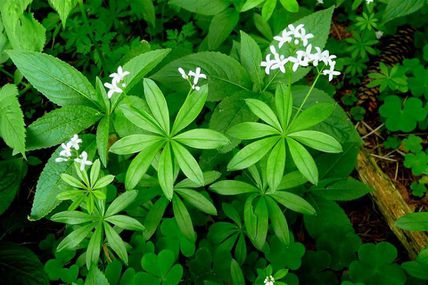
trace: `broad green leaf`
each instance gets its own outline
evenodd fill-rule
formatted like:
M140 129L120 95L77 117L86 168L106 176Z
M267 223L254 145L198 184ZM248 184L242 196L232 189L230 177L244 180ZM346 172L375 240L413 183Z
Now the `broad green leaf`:
M276 203L275 201L270 198L266 198L266 201L269 213L269 219L270 219L273 231L280 241L286 245L290 245L290 237L288 225L287 221L283 213L280 208Z
M245 99L245 102L250 109L255 115L268 124L280 131L282 130L282 128L275 114L269 106L265 103L259 100L255 99Z
M217 211L215 207L210 200L209 200L203 195L195 190L179 188L174 190L178 193L179 193L182 198L187 202L193 206L201 211L206 213L210 215L217 215Z
M187 209L181 200L176 194L172 199L173 211L175 219L179 228L181 232L189 241L194 242L195 242L196 238L196 234L194 230L191 218L189 213Z
M277 0L266 0L262 8L262 17L264 21L268 21L270 19L272 15L275 10L277 4ZM266 34L263 35L266 37ZM272 37L268 37L269 39ZM268 27L269 29L271 28L269 27ZM272 34L272 32L269 33Z
M257 249L261 250L263 247L265 243L267 235L268 229L268 221L269 215L266 203L266 199L264 198L260 198L257 203L254 209L254 213L256 217L257 223L257 229L256 236L252 239L253 243Z
M242 271L239 264L236 260L232 258L231 264L230 267L231 276L233 284L238 285L245 285L245 279Z
M123 229L135 231L142 231L144 230L144 226L137 220L131 217L124 215L116 215L106 218L105 221L106 221L113 224L118 227L122 228Z
M66 22L68 16L72 10L77 4L78 0L49 0L50 5L57 11L61 20L63 28L65 28Z
M315 104L301 112L291 123L289 127L289 133L307 129L312 127L324 121L331 116L335 109L336 109L336 105L331 103L319 103Z
M299 10L299 5L297 1L298 0L280 0L280 2L284 8L288 11L293 13L297 13Z
M311 189L311 193L318 196L322 197L327 200L344 201L348 201L357 199L367 194L372 191L370 187L359 181L353 178L344 178L323 187Z
M207 40L209 50L214 50L218 49L221 45L230 35L234 28L237 24L239 20L239 12L232 8L228 8L217 14L212 18L208 31Z
M108 223L104 222L103 224L105 229L106 238L108 243L108 246L117 254L119 258L123 260L126 265L128 262L128 255L126 249L125 244L118 234Z
M271 191L275 191L278 187L283 177L284 170L286 159L286 154L285 143L283 139L280 139L277 143L273 148L268 158L266 167L267 177L267 181Z
M317 213L316 212L312 205L306 201L306 200L299 196L295 194L289 192L281 191L277 191L274 193L270 194L271 197L281 204L287 208L299 213L311 215L315 215Z
M169 0L169 4L175 5L182 8L194 13L199 14L210 16L215 15L222 11L228 7L231 1L223 0L199 0L195 2L194 0Z
M90 239L87 249L86 254L86 265L88 269L93 265L93 266L97 266L100 255L101 244L103 232L103 225L104 224L100 223L95 227L95 230L93 234Z
M257 229L258 231L257 224L257 217L254 213L253 201L257 195L258 194L254 194L247 198L247 199L244 205L244 218L245 228L247 232L248 236L251 240L255 239L257 235Z
M130 135L120 139L111 146L109 151L116 154L121 155L132 154L138 152L140 152L153 146L162 144L163 138L159 136L154 135L138 134Z
M74 249L78 245L91 233L93 228L95 227L95 223L89 223L91 224L84 225L79 227L68 235L59 243L57 247L57 251L61 251L65 249L70 249L70 250Z
M18 91L15 85L7 84L0 89L0 135L8 146L14 149L15 152L19 152L25 156L25 144L26 138L24 116L19 103L18 98Z
M257 30L263 35L265 39L270 40L272 40L273 36L273 33L269 23L268 22L268 18L265 17L269 16L265 14L269 12L267 11L264 14L263 11L262 12L263 16L254 12L253 17L254 24ZM276 1L278 0L267 0L265 3L265 7L268 3L268 2L275 1L275 7L276 5ZM275 8L270 7L271 10L270 13L273 13L274 9ZM271 3L269 3L269 4L273 5Z
M229 171L245 169L253 165L263 158L272 148L276 143L279 139L279 137L269 137L257 141L250 144L245 147L238 152L232 159L229 163L227 167Z
M99 156L105 168L107 166L108 146L109 141L110 125L110 117L109 115L105 115L100 121L97 128L96 135L97 148Z
M281 125L283 129L286 129L289 125L292 114L293 108L293 97L291 93L291 86L289 85L282 84L278 84L276 88L275 95L275 104L278 117Z
M32 0L4 0L0 5L0 10L5 31L9 41L14 50L18 50L39 51L43 50L46 40L46 36L45 34L46 30L43 25L38 22L34 17L32 13L25 13L25 11Z
M109 285L109 283L104 274L100 269L98 269L97 265L93 265L90 269L86 278L85 283L84 285Z
M260 138L273 135L280 135L279 131L273 127L269 125L255 122L243 122L245 123L240 123L233 126L227 131L227 134L235 138L242 140L248 140Z
M169 112L166 100L162 92L153 80L148 79L144 79L143 84L144 82L144 92L147 103L154 117L165 132L169 133L170 131Z
M153 144L148 147L142 150L132 161L128 168L126 173L125 184L125 188L129 190L134 189L147 171L151 164L153 160L159 152L163 146L163 144Z
M256 7L265 1L266 0L247 0L241 8L240 12L244 12L254 8Z
M210 189L215 192L221 195L235 195L258 192L259 191L257 188L250 184L243 182L235 180L225 180L214 183L210 187Z
M426 2L425 0L414 0L410 1L396 0L389 0L383 14L383 18L382 19L384 24L396 18L408 15L413 13L422 8Z
M102 114L94 108L83 106L67 106L51 111L31 124L27 129L27 150L33 150L55 146L71 138L75 134L79 133L96 123L101 118Z
M43 265L36 254L26 247L16 244L8 242L2 242L0 245L0 269L2 281L3 284L39 285L46 285L50 284L48 276L44 270Z
M297 168L311 183L316 185L318 182L318 170L314 160L308 151L301 144L290 138L287 138L287 141L289 148L291 156Z
M153 0L135 0L130 2L131 8L131 10L139 16L143 18L143 19L154 27L156 23L156 13L155 8L153 2Z
M105 213L104 217L109 217L118 213L122 211L126 208L136 199L137 195L137 191L133 190L132 191L128 191L121 194L110 204Z
M333 137L324 133L317 131L306 130L302 131L294 132L287 135L303 144L312 148L323 152L332 153L338 153L342 152L342 148L339 142Z
M160 50L155 50L144 53L133 58L123 65L123 69L129 72L130 74L124 78L123 82L126 84L125 92L129 91L144 77L151 71L168 55L171 50L169 49L158 49Z
M242 65L248 72L251 79L254 84L254 90L259 91L261 87L263 79L263 72L261 68L260 69L260 64L262 60L262 56L261 51L256 41L247 34L241 30L240 35L241 35L240 56L240 60Z
M189 151L179 143L172 141L171 146L175 157L178 163L180 168L187 177L191 180L199 185L203 186L205 184L203 174L198 163Z
M163 135L164 133L163 131L154 118L144 110L137 110L131 106L123 105L122 104L120 108L126 118L132 123L136 126L147 132Z
M231 57L218 52L201 52L189 55L173 61L166 65L157 72L151 78L160 83L166 88L175 92L189 92L189 85L187 81L183 80L178 72L178 68L181 67L186 71L193 70L197 67L201 67L202 73L206 74L209 87L208 96L208 101L218 101L238 91L251 89L252 84L247 72L240 64L240 63ZM205 84L205 79L201 84ZM197 2L191 1L193 4Z
M174 166L171 148L170 144L166 144L159 158L158 171L158 177L159 183L165 196L170 201L173 197L174 172Z
M29 219L32 220L38 220L44 217L52 211L60 202L56 198L58 194L63 192L68 187L60 176L63 173L71 174L74 169L74 163L72 160L60 163L55 162L55 159L59 156L59 152L63 149L59 146L48 161L39 177L37 184L32 208ZM81 137L83 142L79 150L88 152L88 158L92 159L96 149L96 144L93 136L87 135Z
M279 186L278 185L278 190L282 190L294 188L302 185L306 183L307 181L307 179L299 172L301 171L292 171L294 172L290 172L283 176L283 177Z
M203 85L198 92L196 89L189 93L180 109L179 110L173 125L172 131L172 135L176 134L186 127L195 120L202 110L208 95L208 89L207 85Z
M169 203L169 201L163 197L160 198L160 199L156 201L150 209L145 217L144 223L145 227L145 231L143 233L144 239L148 241L155 232L158 226Z
M11 160L4 160L0 161L0 215L4 213L8 208L12 202L20 188L21 182L24 177L26 169L23 159L15 159Z
M94 217L86 213L78 211L64 211L54 214L51 218L51 220L55 222L68 224L71 225L76 225L85 223L92 222L94 221Z
M396 226L404 230L415 231L428 231L428 212L417 212L415 213L411 213L401 217L395 222Z
M215 149L225 145L229 143L229 139L222 134L216 131L208 129L193 129L180 134L174 137L174 140L184 144L191 147L199 149Z
M14 63L27 80L40 92L52 102L60 106L75 105L84 105L93 106L93 103L98 101L93 87L83 74L82 74L73 67L62 61L56 58L46 54L35 52L11 50L8 53Z

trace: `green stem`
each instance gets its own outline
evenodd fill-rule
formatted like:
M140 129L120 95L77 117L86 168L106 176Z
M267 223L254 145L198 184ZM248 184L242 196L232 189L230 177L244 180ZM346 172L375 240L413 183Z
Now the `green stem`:
M262 91L263 92L265 92L270 85L275 79L278 74L279 74L279 70L277 70L272 78L265 87Z
M294 116L292 122L297 117L302 110L302 109L306 102L313 90L318 80L322 73L322 68L321 71L319 71L316 77L309 90Z

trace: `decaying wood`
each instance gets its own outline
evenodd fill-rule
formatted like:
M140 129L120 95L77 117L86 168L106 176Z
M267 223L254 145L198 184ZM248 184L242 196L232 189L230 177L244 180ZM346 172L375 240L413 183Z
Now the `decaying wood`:
M370 194L384 217L390 228L406 249L408 251L410 258L415 258L421 249L423 249L428 243L428 234L425 232L414 232L401 230L395 226L395 221L400 217L409 213L413 213L415 209L405 201L401 193L405 193L408 191L403 187L395 183L379 168L374 159L369 155L368 151L363 149L358 156L358 164L357 169L361 180L375 190Z

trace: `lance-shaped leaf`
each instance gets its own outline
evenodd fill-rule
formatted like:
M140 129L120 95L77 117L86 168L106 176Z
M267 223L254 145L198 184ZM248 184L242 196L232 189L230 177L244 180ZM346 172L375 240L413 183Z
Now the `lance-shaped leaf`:
M282 130L282 128L275 114L271 108L265 103L259 100L255 99L245 99L246 104L255 115L265 122L278 130Z
M102 162L105 167L107 166L107 160L108 146L110 127L110 116L106 114L100 121L97 128L96 135L96 140L98 153L100 158Z
M100 223L95 227L95 231L91 237L87 248L86 255L86 265L88 269L90 268L92 264L97 265L100 256L101 242L103 234L103 225L104 224Z
M134 201L137 196L137 191L133 190L134 191L128 191L123 193L116 198L110 205L107 209L105 213L105 217L109 217L118 213L122 211L126 208Z
M270 125L254 122L243 122L245 123L240 123L233 126L227 131L227 134L235 138L243 140L248 140L260 138L273 135L278 135L281 133L276 129Z
M318 171L317 166L314 160L308 151L300 143L290 138L286 138L289 148L291 156L297 168L311 183L316 184L318 183Z
M159 158L158 171L158 177L159 183L165 196L169 200L171 200L173 196L174 173L174 166L171 148L170 144L166 144Z
M281 191L277 191L274 193L270 194L271 197L281 204L287 208L299 213L305 214L312 215L316 214L316 212L312 205L306 201L306 200L299 196L295 194L289 192Z
M229 143L229 139L219 132L213 130L207 129L193 129L180 134L174 137L174 141L175 140L188 146L199 149L215 149L225 145Z
M196 234L194 230L191 218L189 213L183 202L181 200L177 195L175 195L172 200L174 217L175 217L178 226L180 230L188 240L194 242L196 239Z
M283 177L284 170L286 159L286 154L285 143L283 139L280 139L274 147L269 155L267 162L266 169L267 177L267 181L271 191L275 191L278 187Z
M224 195L235 195L258 192L258 189L252 185L245 182L243 182L235 180L225 180L214 183L210 187L210 189L219 194Z
M289 133L307 129L312 127L322 122L332 115L332 114L336 108L336 104L328 103L318 103L306 109L297 116L291 123L289 127Z
M169 113L167 103L163 94L160 89L153 80L148 79L144 79L144 92L147 103L154 117L158 123L167 134L170 130Z
M131 106L123 105L121 105L120 108L126 118L132 123L136 126L147 132L164 135L164 132L160 126L152 116L143 110L137 110Z
M120 237L118 233L106 222L102 223L104 224L105 232L108 244L108 245L119 257L121 259L127 264L128 262L128 257L125 245L123 241Z
M61 251L65 249L73 249L78 245L91 233L93 228L95 227L95 223L91 223L86 225L81 226L72 232L67 236L58 244L57 251Z
M163 139L162 137L154 135L138 134L130 135L120 139L112 145L109 151L116 154L121 155L131 154L143 151L143 150L148 148L153 145L161 143Z
M291 85L279 84L278 85L275 92L275 103L276 109L281 126L285 129L288 127L292 115L293 105L293 97L291 93Z
M193 206L201 211L206 213L210 215L217 215L217 211L214 205L205 196L198 192L194 190L190 189L176 188L175 191L180 194L181 197L187 202Z
M332 153L338 153L342 152L342 148L339 142L333 137L322 132L309 130L299 131L287 135L303 144L312 148L323 152Z
M287 221L283 213L280 208L274 200L269 197L265 199L268 207L269 215L269 216L273 230L278 239L286 245L290 245L290 237L288 225Z
M171 146L175 157L178 163L180 168L187 177L191 180L199 185L203 186L205 184L203 174L201 169L197 162L187 149L179 143L172 141Z

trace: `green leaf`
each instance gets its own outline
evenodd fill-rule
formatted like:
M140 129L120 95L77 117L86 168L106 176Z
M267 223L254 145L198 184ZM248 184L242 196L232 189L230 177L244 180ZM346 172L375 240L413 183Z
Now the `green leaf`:
M55 162L55 159L59 156L59 152L63 149L59 146L48 161L39 177L37 184L31 213L29 219L32 220L37 220L42 218L51 212L60 202L56 198L59 193L61 193L68 188L62 180L60 176L63 173L71 174L74 169L74 163L72 160L60 163ZM96 145L93 136L83 136L82 138L83 142L80 148L81 151L86 151L91 159L95 153Z
M114 181L114 176L112 175L108 175L101 178L97 181L93 187L93 189L100 189L105 187Z
M78 245L91 233L93 228L95 227L95 223L85 225L81 226L72 232L68 235L58 244L57 249L58 252L63 250L66 249L72 250L73 249Z
M210 16L215 15L227 8L229 6L230 2L226 0L199 0L196 2L192 0L169 0L169 4L175 5L182 8L194 13L199 14Z
M199 149L215 149L225 145L229 143L229 139L222 134L216 131L208 129L193 129L180 134L174 137L174 140L191 147Z
M331 116L335 109L337 105L330 103L319 103L313 105L302 112L292 121L289 127L289 133L307 129L312 127L324 121Z
M126 118L132 123L136 126L147 132L163 135L165 134L154 118L149 114L143 110L136 110L134 107L125 105L121 105L121 107L120 108Z
M128 168L126 173L125 184L125 188L129 190L134 189L147 171L151 164L153 160L163 146L163 144L154 144L142 150L132 161Z
M32 0L5 0L0 5L0 10L5 31L9 41L14 50L20 50L39 51L43 50L46 40L45 30L44 26L35 19L32 13L25 13L25 11Z
M268 221L269 215L266 203L266 201L264 198L260 198L257 203L254 210L254 215L255 213L257 224L257 228L256 235L257 236L253 237L252 241L256 248L260 250L262 249L265 243L267 235L268 229Z
M233 284L240 285L245 285L245 279L242 271L239 264L236 260L232 258L231 264L230 267L231 276Z
M25 125L23 113L21 109L20 104L18 100L18 91L15 85L7 84L0 89L0 135L8 146L14 149L14 151L19 152L25 157Z
M100 162L98 158L97 160L95 160L91 167L90 172L90 174L89 179L91 187L93 187L98 179L99 178L100 170Z
M127 264L128 262L128 257L125 245L123 241L120 237L119 235L108 223L104 222L105 232L108 244L108 245L118 256L121 259Z
M233 137L237 138L241 140L248 140L260 138L273 135L280 135L279 131L273 127L269 125L255 122L243 122L245 123L240 123L233 126L227 131L227 134Z
M262 17L264 21L268 21L271 17L273 13L275 10L277 4L277 0L266 0L262 8ZM273 38L271 37L267 37L268 39ZM271 30L270 32L270 36L272 34ZM266 34L262 34L265 36L266 38ZM269 29L271 28L269 27L268 27Z
M276 203L275 201L267 197L266 201L269 213L269 218L270 218L273 231L280 241L286 245L290 245L290 237L288 225L287 221L283 213L280 208Z
M241 8L240 12L244 12L254 8L256 7L265 1L266 0L247 0ZM241 35L242 37L242 34Z
M100 121L97 128L96 135L96 140L98 153L101 160L105 168L107 166L108 146L109 141L110 125L110 116L106 114Z
M396 18L408 15L413 13L417 11L423 7L426 1L424 0L403 1L399 0L389 0L385 9L382 20L383 20L383 24L384 24Z
M353 178L345 178L334 182L320 189L316 188L312 189L311 192L316 195L328 200L343 201L349 201L357 199L362 197L372 191L370 187L359 181Z
M206 101L208 94L208 89L207 85L203 85L205 86L201 86L200 90L193 90L186 98L183 104L179 110L173 125L172 131L172 135L176 134L186 127L197 118L197 117L202 110Z
M426 212L419 212L415 213L411 213L401 217L395 222L396 226L404 230L415 231L428 231L428 213Z
M71 225L76 225L85 223L92 222L94 221L94 217L86 213L78 211L64 211L54 214L51 218L51 220L55 222L68 224Z
M15 159L13 160L6 160L0 161L0 216L9 207L15 197L16 194L20 188L22 180L25 174L26 168L23 159Z
M0 268L2 283L7 284L38 285L46 285L50 284L49 279L43 268L43 266L36 254L27 248L18 244L2 242L0 245Z
M245 102L250 109L255 115L268 124L280 131L282 130L282 128L275 114L269 106L265 103L259 100L255 99L245 99Z
M153 146L163 144L163 138L159 136L153 135L139 134L130 135L122 138L114 143L111 147L109 151L116 154L121 155L132 154L138 152L146 151Z
M32 85L52 102L60 106L75 105L88 105L92 106L91 102L97 102L97 97L94 89L84 75L68 64L56 58L46 54L35 52L12 50L7 52L19 70Z
M291 156L297 168L311 183L316 185L318 182L318 170L314 160L308 151L301 144L290 138L287 138L287 142L289 147Z
M260 90L263 80L263 72L261 68L260 69L260 64L262 60L262 56L261 51L256 41L247 34L241 30L240 35L241 35L240 56L240 60L242 65L248 72L251 79L254 84L254 90Z
M221 195L235 195L258 192L260 191L255 187L250 184L243 182L235 180L224 180L215 183L210 186L210 189L215 192Z
M163 197L162 197L157 201L155 202L147 214L144 221L145 228L146 228L143 234L145 240L149 240L151 237L155 232L158 226L169 203L169 201Z
M191 180L199 185L203 186L205 184L203 174L201 169L198 163L188 150L179 143L172 141L171 146L175 157L178 163L180 168L186 176Z
M85 281L85 285L109 285L109 283L104 274L100 271L96 265L93 265L89 271Z
M148 79L144 79L143 84L144 82L144 92L147 103L154 117L165 132L169 134L170 131L169 112L166 100L162 92L153 80Z
M31 124L27 129L27 150L33 150L55 146L69 139L75 134L79 133L96 123L101 117L101 113L95 109L83 105L81 106L67 106L51 111Z
M291 93L291 86L289 85L282 84L278 84L276 88L275 95L275 104L278 117L281 125L283 129L286 129L289 125L292 114L293 108L293 97Z
M307 179L298 171L294 171L287 173L282 179L280 185L278 186L278 190L282 190L289 189L300 186L306 183L307 181Z
M317 131L305 130L307 131L302 131L294 132L287 135L303 144L312 148L323 152L332 153L339 153L343 151L341 146L339 142L333 137L324 133Z
M50 5L57 11L61 20L63 28L65 28L67 18L71 11L77 4L77 0L49 0Z
M205 185L211 184L212 183L218 179L221 175L221 173L216 171L207 171L203 173ZM202 185L197 184L190 180L190 179L187 178L179 182L174 186L177 188L198 188Z
M315 215L316 211L311 204L299 196L295 194L289 192L281 191L276 191L276 192L269 195L277 201L277 202L290 209L294 211L299 213L311 215Z
M87 248L86 255L86 265L88 269L93 265L93 266L97 266L100 255L101 243L103 231L103 225L104 224L100 223L95 227L95 231L91 237Z
M174 173L174 167L172 153L170 144L166 144L159 158L158 171L158 177L159 183L165 196L169 200L171 200L173 196Z
M298 0L280 0L280 2L284 8L288 11L293 13L297 13L299 10L299 5L297 1Z
M239 20L239 12L232 8L224 10L213 17L210 24L207 37L208 47L209 50L214 50L218 49L221 45L229 36L237 24Z
M175 191L180 194L181 197L187 202L193 206L201 211L206 213L210 215L217 215L217 211L215 207L210 200L208 200L205 196L198 192L194 190L190 189L177 188Z
M171 50L169 49L159 49L157 50L149 51L139 55L133 58L123 65L123 70L128 71L130 74L124 78L123 82L126 84L125 92L129 91L144 77L151 71L168 55Z
M138 231L142 231L144 230L144 226L137 220L131 217L124 215L115 215L107 218L104 220L115 225L116 226L126 230Z
M196 239L196 233L195 233L190 215L187 210L185 206L179 197L175 195L172 199L173 211L175 219L180 230L186 238L190 241L194 242Z
M275 191L278 187L283 177L284 170L286 159L286 154L285 143L283 139L280 139L274 147L269 155L267 162L266 170L267 174L267 181L271 191Z
M153 2L153 0L135 0L137 1L132 1L130 2L131 8L131 10L139 16L141 17L152 26L154 27L156 23L156 13L155 8Z
M114 215L122 211L126 208L136 199L137 195L137 191L133 190L132 191L128 191L123 193L116 198L110 205L107 209L104 216L107 217Z
M229 163L227 167L229 171L244 169L256 163L260 160L265 156L267 152L269 152L279 139L279 137L269 137L257 141L250 144L245 147L238 152L232 159Z
M246 201L244 205L244 220L245 226L248 236L252 241L256 238L258 229L257 226L257 217L254 213L253 202L254 200L257 196L257 194L252 194L254 195L249 196Z

